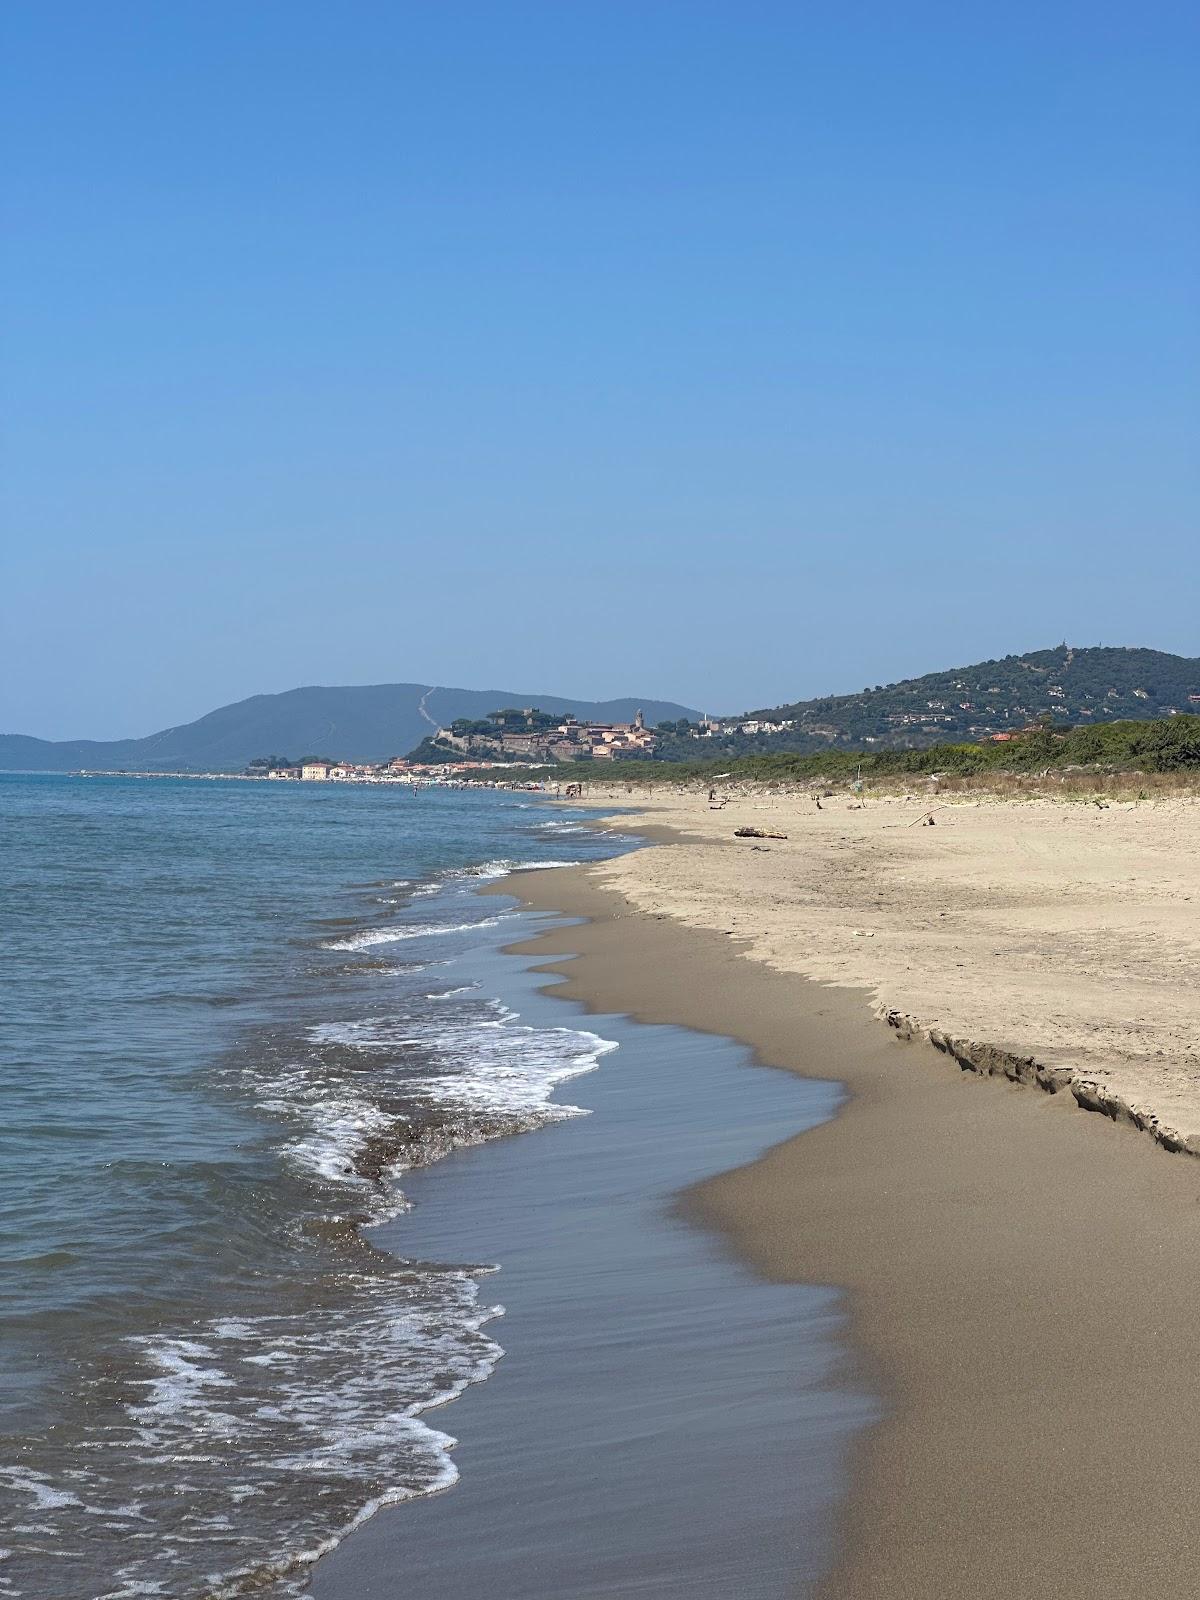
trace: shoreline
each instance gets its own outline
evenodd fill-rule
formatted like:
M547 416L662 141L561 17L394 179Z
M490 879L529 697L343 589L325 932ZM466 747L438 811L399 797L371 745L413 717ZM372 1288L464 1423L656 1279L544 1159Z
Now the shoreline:
M508 954L510 940L534 938L552 918L527 912L494 947L471 958L477 979L537 1030L588 1029L615 1046L596 1070L571 1079L559 1099L584 1110L530 1136L461 1147L405 1179L411 1209L373 1232L374 1243L403 1257L490 1264L485 1299L506 1308L494 1332L505 1351L485 1382L471 1385L432 1423L458 1437L452 1456L459 1476L451 1492L413 1497L364 1523L315 1567L307 1591L318 1600L382 1600L402 1590L438 1600L485 1592L496 1600L585 1600L638 1593L689 1600L789 1600L810 1595L828 1563L831 1516L844 1490L847 1447L877 1409L860 1388L846 1383L840 1298L819 1286L764 1282L712 1228L679 1216L678 1192L834 1114L836 1086L753 1069L746 1049L724 1038L565 1009L530 961ZM732 1097L741 1105L736 1123L726 1115Z
M708 807L696 790L642 796L633 825L672 845L652 859L612 862L599 876L645 912L663 913L689 927L735 931L756 959L783 972L866 993L876 1015L904 1038L921 1037L967 1070L1034 1086L1138 1130L1171 1152L1200 1155L1200 850L1200 799L1194 796L1086 805L1049 799L940 795L733 790ZM736 835L756 830L761 844Z
M855 1371L882 1397L886 1415L853 1449L853 1489L841 1517L840 1558L818 1592L826 1600L888 1596L1109 1597L1193 1594L1196 1572L1188 1549L1200 1448L1192 1425L1200 1368L1200 1299L1192 1285L1200 1238L1200 1196L1194 1168L1104 1119L1075 1117L1069 1096L1027 1095L1008 1082L950 1070L946 1058L920 1039L903 1045L875 1019L864 990L829 987L748 957L746 941L641 910L593 869L561 868L508 880L527 906L587 919L513 948L563 980L547 992L605 1011L739 1039L764 1063L846 1084L848 1098L834 1119L685 1194L683 1205L722 1234L763 1277L841 1287L847 1297ZM622 858L625 874L637 871L638 853Z

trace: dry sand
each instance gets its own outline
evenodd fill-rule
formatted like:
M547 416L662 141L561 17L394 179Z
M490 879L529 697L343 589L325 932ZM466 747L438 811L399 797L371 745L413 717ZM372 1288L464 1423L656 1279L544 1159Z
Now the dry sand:
M876 929L900 930L903 914L891 906L896 876L931 857L929 838L895 847L870 812L819 822L787 851L735 860L730 844L643 851L614 866L525 874L516 884L531 904L578 913L590 922L544 935L534 946L568 980L559 992L599 1009L731 1035L750 1043L763 1061L846 1082L852 1097L837 1118L694 1192L690 1203L767 1275L835 1284L848 1290L854 1348L866 1376L886 1401L886 1419L862 1443L836 1567L822 1589L823 1600L1172 1600L1200 1593L1200 1559L1192 1548L1200 1472L1200 1167L1103 1118L1079 1116L1069 1095L1050 1096L956 1071L925 1042L902 1044L872 1017L864 995L836 990L777 969L789 951L785 887L828 880L842 848L852 859L881 861L892 879ZM987 909L1017 925L1018 873L963 865L968 824L936 835L945 877L979 885L992 874L1008 886ZM815 895L791 914L798 929L840 928ZM1034 814L1035 863L1050 857L1053 814ZM718 837L742 820L732 807L697 828ZM962 985L955 1002L996 1005ZM858 912L868 892L860 885L845 896ZM748 946L725 935L736 915ZM633 910L631 898L659 907L656 917ZM1015 966L1003 967L1005 989L1015 984ZM630 898L596 882L617 879ZM1143 846L1146 872L1159 858ZM774 967L746 951L771 953Z
M694 927L733 933L751 956L780 971L862 990L898 1027L928 1035L967 1065L1068 1089L1081 1104L1133 1120L1169 1147L1200 1153L1200 800L1187 797L1097 806L1051 800L950 799L923 789L919 796L857 799L843 791L817 805L810 794L733 796L723 810L710 810L704 793L625 792L592 786L592 802L610 794L639 813L634 820L670 829L671 847L623 857L597 870L598 880L620 890L638 908ZM787 841L736 839L739 825L788 834ZM934 826L913 824L934 805Z

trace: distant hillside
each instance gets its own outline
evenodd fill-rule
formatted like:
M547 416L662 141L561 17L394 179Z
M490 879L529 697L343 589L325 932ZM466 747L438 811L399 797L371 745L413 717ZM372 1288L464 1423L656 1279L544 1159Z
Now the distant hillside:
M812 752L832 748L921 748L937 742L973 741L994 733L1015 731L1046 718L1086 726L1126 719L1145 720L1200 709L1200 660L1142 648L1073 647L1063 646L955 668L891 684L865 687L861 692L796 702L749 712L736 724L723 718L723 733L709 742L680 737L660 741L659 755L672 759L696 759L701 751L740 757L759 753ZM778 731L741 732L740 722L771 723Z
M436 725L462 718L482 718L499 706L531 706L589 721L625 722L641 707L649 722L699 717L699 713L674 703L634 698L595 702L501 689L467 690L416 684L301 688L274 695L260 695L215 710L193 722L141 738L112 741L48 741L17 734L0 735L0 770L67 771L78 769L172 771L239 771L256 756L283 750L297 756L318 751L351 761L377 761L409 751Z

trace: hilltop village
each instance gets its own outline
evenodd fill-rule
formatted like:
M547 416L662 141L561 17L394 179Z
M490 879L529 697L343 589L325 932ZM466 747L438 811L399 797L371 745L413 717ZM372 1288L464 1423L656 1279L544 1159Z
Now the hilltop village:
M440 728L407 757L395 757L380 763L351 763L324 756L310 756L294 761L276 756L258 758L247 766L246 775L280 781L425 781L488 768L596 761L607 762L652 757L658 738L647 726L640 710L629 724L581 723L573 717L556 717L529 707L500 710L481 721L460 720Z
M582 723L572 716L555 716L533 707L501 709L478 721L462 719L440 729L413 754L416 759L454 759L469 756L487 760L534 762L541 764L587 760L615 761L623 759L644 759L654 753L658 738L646 725L642 711L638 710L631 724Z

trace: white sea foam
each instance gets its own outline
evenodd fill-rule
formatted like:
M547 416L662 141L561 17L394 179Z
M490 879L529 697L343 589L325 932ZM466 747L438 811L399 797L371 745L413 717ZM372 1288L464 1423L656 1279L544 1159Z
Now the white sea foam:
M344 1283L337 1303L298 1314L227 1317L207 1322L198 1338L144 1337L133 1340L147 1369L145 1402L128 1408L132 1427L125 1447L135 1457L176 1462L176 1490L190 1530L179 1559L193 1563L196 1544L209 1541L223 1571L205 1591L217 1596L239 1594L248 1581L278 1597L303 1594L306 1568L383 1505L450 1487L459 1476L450 1455L455 1439L422 1420L422 1413L454 1400L468 1385L488 1377L503 1349L482 1330L504 1307L479 1304L478 1272L427 1267L418 1279L398 1262L394 1272ZM249 1543L248 1560L229 1569L230 1529L241 1531L248 1500L290 1537L288 1555L273 1563ZM175 1557L169 1544L124 1567L122 1595L151 1592ZM330 1528L325 1507L345 1505L341 1525ZM156 1592L170 1592L169 1575Z
M298 1060L280 1068L260 1091L259 1108L300 1126L298 1132L281 1146L283 1157L293 1168L318 1181L367 1189L370 1183L356 1171L356 1164L372 1139L393 1130L396 1119L382 1110L371 1097L371 1084L359 1084L342 1076L326 1073L310 1061ZM320 1030L313 1030L315 1042L340 1043L332 1034L320 1038Z
M437 1036L437 1044L453 1061L453 1070L425 1078L413 1087L415 1096L439 1104L490 1114L505 1113L531 1126L531 1120L548 1121L584 1114L581 1108L555 1103L550 1098L558 1085L596 1069L602 1056L617 1047L616 1043L588 1030L563 1027L536 1028L516 1023L510 1015L468 1029L459 1025Z
M406 976L424 971L436 967L450 965L450 961L438 959L422 961L403 962L351 969L357 972L361 971L369 976Z
M557 1105L549 1099L557 1085L595 1069L601 1057L617 1045L588 1030L565 1027L538 1028L518 1023L518 1014L494 999L481 1017L479 1009L448 1019L372 1017L315 1026L309 1035L317 1044L335 1044L374 1054L395 1055L416 1046L429 1056L429 1070L415 1072L405 1079L404 1092L418 1102L445 1105L476 1112L513 1115L528 1127L530 1113L540 1113L542 1121L581 1114L579 1108Z
M521 1024L517 1014L497 1000L471 1000L475 985L417 997L401 1014L339 1020L311 1026L306 1035L317 1053L282 1064L260 1088L259 1108L291 1124L295 1131L283 1142L282 1153L292 1169L310 1180L354 1194L353 1205L378 1223L408 1208L399 1180L412 1163L436 1157L455 1145L526 1130L583 1113L580 1108L554 1101L557 1086L594 1069L614 1044L591 1031L566 1027L536 1028ZM444 1002L455 998L461 1005L447 1016Z
M46 1474L18 1466L0 1465L0 1484L8 1488L29 1496L34 1506L40 1510L52 1510L70 1506L80 1506L82 1502L76 1494L53 1485Z
M546 870L576 866L580 864L578 859L569 858L565 859L556 859L532 861L523 861L515 863L512 870L517 871L527 871Z
M365 929L342 939L324 942L323 949L353 951L372 947L376 945L475 930L495 926L499 923L500 917L487 917L470 922L412 924L382 928Z
M234 1388L234 1380L226 1375L215 1362L214 1350L198 1339L168 1338L158 1341L155 1351L156 1376L136 1381L147 1390L142 1404L130 1407L130 1414L142 1421L173 1414L185 1408L203 1412L210 1423L219 1425L234 1424L236 1419L208 1404L203 1398L208 1391Z
M491 880L498 879L517 871L538 870L577 865L577 861L561 860L531 860L512 858L499 858L474 868L463 869L461 877Z

